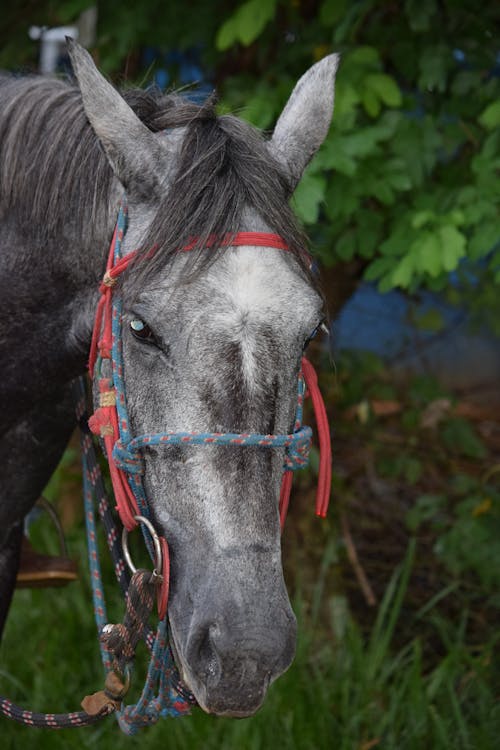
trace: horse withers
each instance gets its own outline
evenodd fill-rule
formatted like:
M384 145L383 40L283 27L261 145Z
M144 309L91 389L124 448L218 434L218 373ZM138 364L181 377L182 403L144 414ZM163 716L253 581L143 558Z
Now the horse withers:
M121 96L100 74L85 49L68 42L77 85L49 78L0 78L0 348L2 365L0 431L3 457L0 490L0 621L5 621L16 576L23 518L33 505L58 462L75 423L69 382L86 369L100 281L119 206L126 196L130 224L123 240L123 253L139 252L119 283L123 307L123 374L131 430L134 435L172 431L280 434L291 432L297 401L297 381L304 344L324 317L323 299L310 272L304 238L287 203L306 166L326 136L332 116L337 58L332 54L314 65L297 83L270 140L236 117L217 115L212 99L200 106L178 96L132 90ZM283 581L278 504L284 452L254 446L240 450L218 445L144 448L144 486L155 527L168 539L171 553L169 620L176 661L183 679L203 709L219 715L248 716L262 704L268 685L290 665L295 650L296 623ZM245 231L279 235L289 250L251 245L232 247L226 238Z

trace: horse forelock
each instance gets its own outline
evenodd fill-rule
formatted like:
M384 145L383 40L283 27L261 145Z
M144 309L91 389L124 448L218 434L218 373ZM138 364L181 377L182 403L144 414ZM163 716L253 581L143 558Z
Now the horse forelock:
M240 231L256 230L253 220L258 216L259 230L274 232L282 237L307 275L309 266L305 236L299 227L288 202L289 192L287 181L271 155L260 132L234 116L216 116L214 105L210 100L190 122L186 129L177 169L171 184L160 201L153 220L141 244L141 250L133 267L132 287L139 288L146 278L165 265L182 247L195 244L186 268L192 278L211 264L216 254L206 250L206 246L216 247L229 236Z

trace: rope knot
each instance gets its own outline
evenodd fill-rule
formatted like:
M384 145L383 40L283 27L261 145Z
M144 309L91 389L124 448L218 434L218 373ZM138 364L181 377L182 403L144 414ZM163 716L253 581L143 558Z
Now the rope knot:
M129 444L125 445L119 440L117 440L114 446L112 454L114 462L117 468L129 474L133 474L135 475L144 473L144 465L142 459L138 453L131 449Z
M105 408L101 407L96 410L96 411L88 420L89 427L92 433L103 438L107 435L113 435L114 433L113 427L110 418L109 413Z
M129 585L126 612L122 623L105 625L101 632L100 639L107 651L113 655L113 667L116 672L126 674L127 665L133 660L138 642L142 638L154 604L155 586L150 572L145 570L137 570L134 574Z
M309 463L309 456L312 440L312 430L309 426L304 426L294 433L293 440L287 448L285 454L284 468L289 471L293 471L304 468Z
M110 271L107 270L104 275L102 281L102 285L105 287L112 287L116 285L118 280L117 278L111 275Z

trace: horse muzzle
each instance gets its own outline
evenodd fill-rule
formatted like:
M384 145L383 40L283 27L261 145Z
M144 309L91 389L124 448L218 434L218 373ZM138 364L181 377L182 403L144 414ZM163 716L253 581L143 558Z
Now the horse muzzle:
M184 681L196 698L197 702L205 712L221 716L244 717L254 714L262 705L269 685L289 667L295 655L296 633L296 619L287 600L277 607L273 604L268 611L271 616L266 621L261 617L255 622L257 609L250 614L238 610L238 606L226 607L226 614L215 614L210 618L205 617L201 622L193 621L183 648L173 630L176 660Z

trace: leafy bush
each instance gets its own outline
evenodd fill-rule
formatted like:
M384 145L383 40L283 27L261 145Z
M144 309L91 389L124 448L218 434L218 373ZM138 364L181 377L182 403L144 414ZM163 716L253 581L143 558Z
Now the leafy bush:
M500 164L500 79L497 66L498 40L492 32L500 18L496 3L484 3L479 14L475 0L422 0L397 3L375 0L349 3L344 0L246 0L239 4L192 0L188 16L160 0L143 0L126 6L116 0L100 4L96 50L101 66L114 74L122 68L144 80L136 52L142 45L156 47L159 53L196 50L220 91L223 109L236 110L260 127L271 129L298 77L314 62L332 51L342 54L336 89L336 111L329 137L309 167L295 194L296 210L309 229L324 265L377 282L380 289L448 288L448 276L466 259L484 269L479 290L475 279L474 300L499 312L500 256L498 211L500 186L496 173ZM12 6L4 20L10 34L0 58L0 65L20 65L36 48L27 40L25 16ZM93 4L92 0L47 0L38 4L31 21L52 24L74 22L81 11ZM176 62L172 61L169 70L175 82Z

